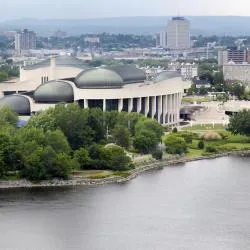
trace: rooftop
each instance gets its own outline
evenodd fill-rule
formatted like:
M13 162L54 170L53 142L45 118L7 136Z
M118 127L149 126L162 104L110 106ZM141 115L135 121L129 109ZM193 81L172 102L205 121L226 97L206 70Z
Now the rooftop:
M58 55L60 56L56 56L55 59L56 66L67 67L73 67L82 68L82 70L85 66L83 61L73 56L67 55ZM49 67L51 63L51 58L47 58L49 59L45 59L45 60L35 64L31 65L24 66L23 69L27 70L31 70L40 68L45 67Z

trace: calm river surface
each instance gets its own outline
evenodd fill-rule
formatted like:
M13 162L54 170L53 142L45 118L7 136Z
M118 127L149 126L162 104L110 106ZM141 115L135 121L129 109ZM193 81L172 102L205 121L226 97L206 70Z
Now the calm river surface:
M31 250L67 250L72 249L95 250L147 250L190 249L204 250L223 249L227 250L234 249L250 249L250 167L249 158L226 157L218 159L193 162L147 173L125 184L119 185L115 184L97 187L57 188L0 191L0 249Z

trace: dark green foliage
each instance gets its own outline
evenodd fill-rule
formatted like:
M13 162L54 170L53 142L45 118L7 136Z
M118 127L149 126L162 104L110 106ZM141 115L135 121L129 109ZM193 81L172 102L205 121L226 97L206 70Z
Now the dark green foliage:
M163 128L154 120L148 119L137 113L126 113L110 112L104 113L99 109L82 109L76 104L58 104L55 108L51 108L31 118L26 126L18 129L16 126L18 116L5 107L0 110L0 177L3 178L18 170L21 177L34 181L47 180L54 178L59 178L68 179L72 169L109 169L115 171L127 171L134 168L131 158L127 154L124 149L132 147L143 153L148 153L154 151L161 140L163 133ZM106 145L111 138L115 144L110 144ZM109 137L106 137L107 127L109 132Z
M172 135L167 136L164 141L166 148L166 152L170 154L183 154L187 152L187 145L184 139L178 135L170 134Z
M134 146L140 153L144 153L146 154L151 152L154 151L157 146L159 142L159 140L156 135L153 131L145 130L145 129L136 133L135 139L134 142Z
M206 152L209 153L216 153L217 151L217 149L215 147L211 146L207 146L205 149Z
M208 91L206 87L205 86L201 86L198 91L199 95L207 95L208 93Z
M231 84L228 85L228 90L230 93L231 94L235 96L240 100L244 99L245 90L245 86L240 83L236 83L238 82Z
M130 147L131 141L129 129L121 125L118 125L113 129L111 134L113 139L116 144L127 149Z
M239 112L230 118L230 122L228 128L228 130L232 132L234 134L239 134L243 135L250 136L250 110L244 110Z
M110 169L116 171L125 171L130 169L133 167L131 159L129 156L127 156L123 148L113 145L108 147L100 146L102 145L93 144L89 149L89 155L91 164L90 165L90 169Z
M156 150L152 152L152 157L157 160L162 160L163 156L163 151L161 149L157 148Z
M183 137L186 143L191 144L193 139L193 134L192 133L184 132L186 133L181 133L180 136Z
M178 131L178 130L175 126L172 131L173 133L177 133Z
M0 126L9 125L16 126L18 119L18 115L16 113L12 112L8 106L7 106L0 108Z
M3 71L0 71L0 82L7 81L9 76L8 77L8 73Z
M123 148L116 146L112 146L107 148L106 148L103 150L107 152L105 153L110 157L108 161L109 169L116 171L125 171L134 168L130 157L126 155Z
M74 154L74 159L78 162L81 169L91 169L92 167L92 161L90 157L89 158L89 153L87 149L83 148L79 148L81 149L76 150Z
M205 141L201 140L198 142L197 148L198 146L198 149L204 149L204 145L205 147L204 142Z
M136 124L135 129L135 133L134 146L139 152L144 153L149 153L155 150L160 141L163 134L163 128L157 121L153 120L145 119L147 120L142 119Z
M71 149L66 137L65 136L60 130L56 130L54 131L49 131L45 133L45 145L47 145L51 146L53 150L57 153L64 153L69 154L71 150Z

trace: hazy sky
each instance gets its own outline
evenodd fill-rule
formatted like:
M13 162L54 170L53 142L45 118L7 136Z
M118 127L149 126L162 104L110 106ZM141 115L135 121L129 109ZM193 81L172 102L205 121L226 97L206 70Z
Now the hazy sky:
M246 16L250 14L250 0L72 0L68 1L62 0L0 0L0 20L5 20L17 18L40 18L44 19L51 18L65 18L63 19L82 18L114 17L123 16L164 16L181 15L185 16L192 15L237 15Z

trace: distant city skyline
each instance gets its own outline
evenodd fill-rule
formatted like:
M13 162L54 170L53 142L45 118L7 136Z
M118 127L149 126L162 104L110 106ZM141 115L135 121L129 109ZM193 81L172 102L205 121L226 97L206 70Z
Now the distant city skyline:
M245 0L238 0L237 3L233 0L187 0L177 0L173 1L159 0L150 1L140 0L128 0L124 1L114 0L90 0L92 1L73 0L66 2L63 0L22 0L7 0L9 1L0 0L1 11L0 21L23 18L56 19L81 19L130 16L173 16L177 15L184 16L212 16L229 16L249 16L249 11L250 3Z

